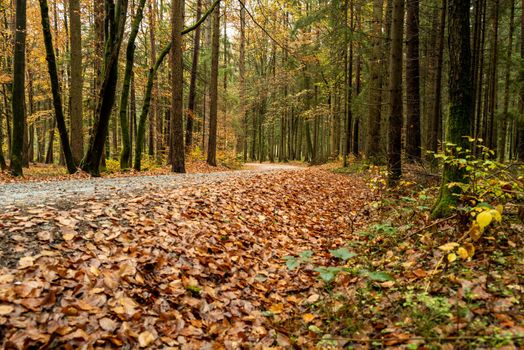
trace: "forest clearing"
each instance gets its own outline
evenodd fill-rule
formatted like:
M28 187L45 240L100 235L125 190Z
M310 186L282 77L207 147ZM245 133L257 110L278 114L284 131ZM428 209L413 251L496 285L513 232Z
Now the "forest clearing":
M524 349L524 0L0 0L0 349Z

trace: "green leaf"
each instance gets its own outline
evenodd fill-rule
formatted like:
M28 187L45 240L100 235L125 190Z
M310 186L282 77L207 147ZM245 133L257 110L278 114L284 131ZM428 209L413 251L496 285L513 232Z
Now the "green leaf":
M335 279L337 275L341 270L340 268L336 267L320 267L315 269L315 271L319 273L320 278L325 282L328 283Z
M313 251L307 250L302 252L299 255L302 261L302 262L306 262L310 260L310 259L313 255Z
M375 272L370 272L366 270L361 270L360 274L367 277L372 280L380 282L393 281L395 280L392 276L385 272L373 271Z
M310 325L308 328L309 331L319 334L322 333L322 330L318 327L314 325Z
M297 268L301 265L301 261L295 257L291 256L285 256L284 258L286 262L286 267L287 265L288 270L293 270Z
M344 260L344 261L356 256L357 254L354 253L349 251L347 248L341 248L334 250L330 250L331 255L334 257Z

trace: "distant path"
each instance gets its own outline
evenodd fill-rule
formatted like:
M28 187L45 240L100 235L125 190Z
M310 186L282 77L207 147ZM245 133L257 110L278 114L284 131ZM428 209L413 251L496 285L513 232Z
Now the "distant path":
M79 199L104 199L118 195L137 194L157 189L178 188L220 182L231 178L251 176L266 172L301 170L306 168L294 165L259 163L247 163L244 170L210 173L178 174L122 177L118 178L96 178L40 182L18 183L0 184L0 209L8 209L13 206L26 206L42 204L53 204L59 202L71 203Z

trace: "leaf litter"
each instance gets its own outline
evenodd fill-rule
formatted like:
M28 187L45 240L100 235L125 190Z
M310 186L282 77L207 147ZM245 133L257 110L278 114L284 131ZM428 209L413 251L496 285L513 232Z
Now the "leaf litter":
M101 201L80 200L67 210L57 207L41 205L0 214L0 273L0 331L2 346L17 349L32 347L121 347L127 345L146 348L170 347L192 349L284 346L291 343L289 334L279 331L276 325L294 317L313 323L316 316L305 312L308 302L316 300L320 294L317 274L312 267L295 271L287 270L284 257L308 250L321 254L341 248L353 238L354 230L364 223L358 212L373 196L361 180L314 169L256 175L223 182L136 195L127 194Z

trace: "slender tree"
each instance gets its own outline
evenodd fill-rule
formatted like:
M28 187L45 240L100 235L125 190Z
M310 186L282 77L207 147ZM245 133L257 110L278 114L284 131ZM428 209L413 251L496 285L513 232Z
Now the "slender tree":
M15 29L14 58L12 97L13 127L12 134L12 139L10 163L11 173L15 176L22 176L24 139L24 131L26 126L25 105L25 73L26 57L25 53L26 41L26 0L16 0Z
M97 103L94 124L92 128L88 149L80 165L83 170L89 173L93 176L100 176L100 164L105 143L108 134L109 120L113 106L115 101L116 87L118 76L118 59L123 38L127 12L128 0L117 0L116 4L111 0L105 0L106 11L105 22L105 30L106 34L105 41L104 65L103 69L102 80Z
M383 0L373 0L373 7L372 24L373 28L372 47L370 67L369 88L368 116L367 125L365 154L367 158L374 163L378 163L380 156L380 141L381 119L381 87L382 83L381 76L381 67L383 63L381 59L382 55L381 51L382 35Z
M212 42L211 65L210 88L210 104L209 111L210 109L208 152L207 159L207 163L212 166L216 166L217 164L216 156L217 136L217 123L218 101L218 79L219 57L220 31L220 8L218 5L213 17Z
M133 19L126 50L126 63L123 80L119 111L121 133L122 145L122 149L120 159L120 166L122 170L128 169L131 165L131 137L127 115L128 115L128 109L131 81L133 71L135 52L136 47L135 43L142 20L146 0L140 0Z
M69 0L70 34L70 60L71 68L70 91L70 95L71 149L75 163L79 163L83 155L83 83L82 60L82 44L81 27L80 0Z
M172 47L171 74L171 131L171 163L173 172L184 173L185 169L184 135L183 132L183 72L182 39L184 0L173 0L172 5L172 16L171 20L172 25L171 38Z
M446 142L458 145L467 150L469 143L464 137L470 133L473 108L472 101L471 74L470 25L470 0L449 0L448 8L449 18L448 24L449 40L449 116L447 122ZM463 169L456 165L445 163L439 197L433 209L433 217L445 217L456 202L460 187L454 185L450 188L449 184L455 182L466 182Z
M191 149L193 141L193 129L194 119L196 115L195 109L196 103L196 91L198 67L198 63L200 51L200 35L201 31L199 26L195 31L194 36L194 40L191 71L189 92L188 99L188 110L186 120L186 137L185 139L186 151L189 151ZM197 22L201 16L202 0L197 0L196 17Z
M402 110L402 44L404 16L404 0L394 0L393 4L391 38L391 47L389 68L390 112L388 123L388 181L390 186L395 185L402 175L401 153L402 147L402 124L403 119Z
M407 42L406 65L406 84L407 102L406 117L407 121L406 128L406 155L408 161L416 161L420 160L421 152L421 135L420 112L420 90L419 35L419 0L407 0L406 36Z
M499 120L498 133L497 152L498 158L500 161L504 161L506 157L507 130L509 115L509 107L511 76L512 63L513 41L514 28L515 8L515 4L514 0L511 0L510 9L509 38L508 48L507 49L507 59L505 75L505 88L503 106L503 111Z
M62 102L59 83L54 49L50 26L48 5L46 0L39 0L41 13L42 27L46 51L46 58L48 65L48 70L50 77L54 108L55 112L56 124L58 128L63 152L68 171L71 175L76 172L76 167L71 148L69 143L69 139L62 107Z

